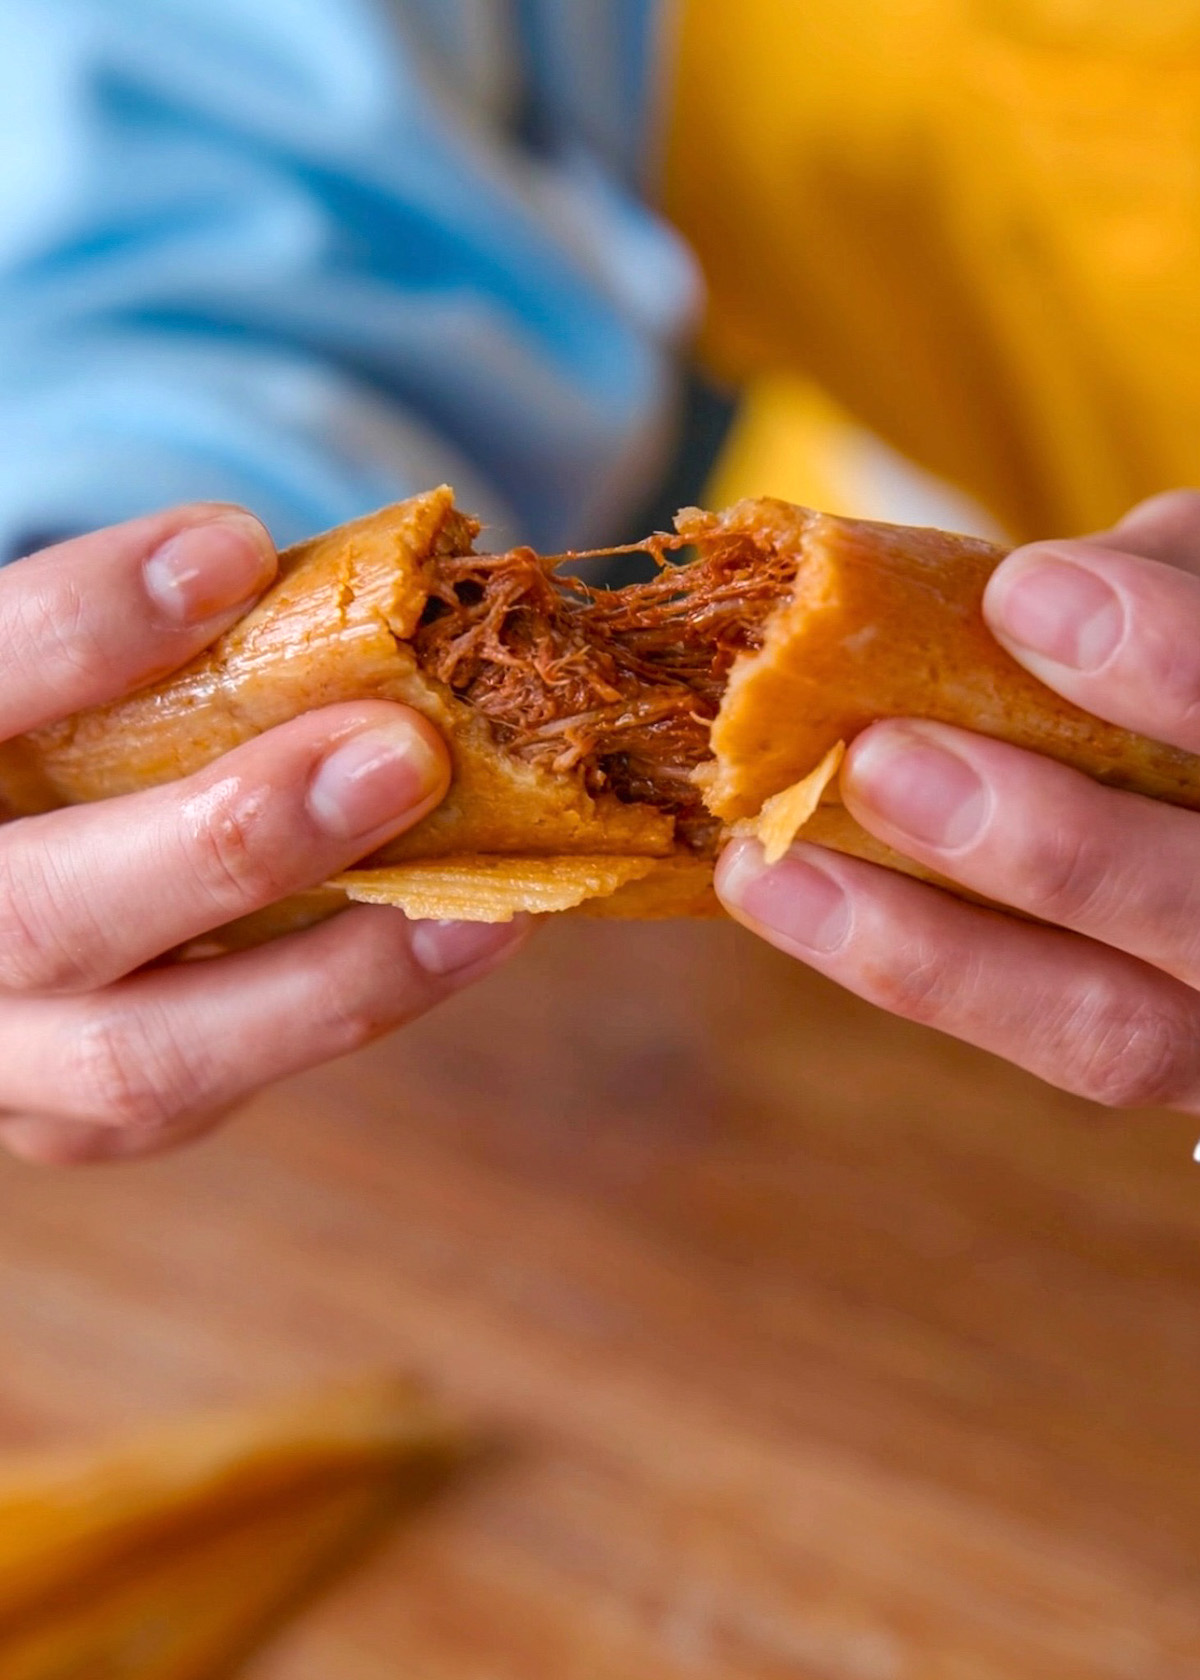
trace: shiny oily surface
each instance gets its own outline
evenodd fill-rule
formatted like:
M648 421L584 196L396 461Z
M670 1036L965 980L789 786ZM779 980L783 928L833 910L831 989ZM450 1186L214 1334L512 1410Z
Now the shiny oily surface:
M1200 1188L1187 1118L1103 1115L967 1049L871 1012L724 924L646 927L561 921L544 929L519 964L390 1044L278 1090L204 1147L148 1166L66 1175L0 1165L0 1446L49 1445L384 1365L416 1368L471 1417L492 1450L255 1662L251 1680L526 1680L542 1674L613 1680L1186 1680L1199 1672L1200 1482L1194 1474L1200 1377Z

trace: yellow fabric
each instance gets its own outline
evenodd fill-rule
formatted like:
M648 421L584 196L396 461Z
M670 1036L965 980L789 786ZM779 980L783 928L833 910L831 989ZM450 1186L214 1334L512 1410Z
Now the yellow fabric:
M1111 520L1137 498L1172 485L1200 482L1200 0L680 0L665 189L668 210L697 250L712 292L704 345L716 368L739 379L805 379L906 456L980 500L1015 537L1083 531Z
M864 515L848 463L855 443L855 427L818 387L788 374L767 374L755 378L745 392L729 438L705 495L710 505L725 506L747 497L772 496L835 513Z
M1009 533L979 505L895 453L838 407L817 385L786 373L755 376L742 392L735 423L704 496L708 505L724 506L748 497L772 496L843 515L937 526L1002 541Z

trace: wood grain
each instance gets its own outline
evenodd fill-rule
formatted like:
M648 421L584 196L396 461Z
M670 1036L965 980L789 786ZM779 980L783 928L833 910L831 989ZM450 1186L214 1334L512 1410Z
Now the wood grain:
M254 1680L777 1680L1191 1680L1200 1669L1200 1176L1190 1163L1191 1127L1176 1117L1105 1117L981 1056L868 1011L726 925L561 924L545 930L518 967L375 1051L277 1090L211 1143L160 1164L71 1175L0 1166L0 1446L52 1443L388 1364L422 1372L494 1442L490 1456L256 1663Z

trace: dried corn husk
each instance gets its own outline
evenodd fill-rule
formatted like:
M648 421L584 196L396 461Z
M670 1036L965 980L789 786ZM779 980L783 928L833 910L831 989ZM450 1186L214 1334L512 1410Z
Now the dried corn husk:
M0 1677L15 1680L217 1680L333 1569L338 1568L400 1504L427 1487L462 1451L458 1433L409 1384L383 1379L254 1413L201 1418L104 1454L58 1456L0 1467Z

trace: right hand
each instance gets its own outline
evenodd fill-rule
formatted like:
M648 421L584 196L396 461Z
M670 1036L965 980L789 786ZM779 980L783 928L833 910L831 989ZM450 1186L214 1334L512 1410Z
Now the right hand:
M800 840L772 867L755 841L736 841L718 865L717 887L730 912L774 944L870 1001L992 1052L1079 1096L1114 1107L1164 1105L1200 1115L1200 812L1097 783L1080 771L995 739L917 717L876 721L854 740L839 778L849 813L879 840L988 902L968 903L933 886ZM1034 676L1083 711L1190 754L1200 754L1200 493L1184 490L1153 497L1104 533L1027 545L1008 554L988 582L982 609L996 638Z
M398 910L361 907L267 947L189 964L146 966L181 944L328 878L418 822L443 799L451 776L446 748L430 725L408 707L366 700L306 714L246 744L186 780L120 798L0 825L0 1140L22 1157L45 1162L131 1158L197 1134L261 1086L362 1046L484 974L521 941L523 927L408 922ZM111 699L186 663L244 614L275 576L276 555L264 526L241 509L203 504L166 512L68 542L0 570L0 742Z

